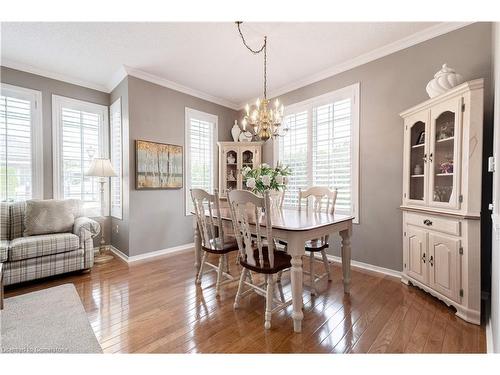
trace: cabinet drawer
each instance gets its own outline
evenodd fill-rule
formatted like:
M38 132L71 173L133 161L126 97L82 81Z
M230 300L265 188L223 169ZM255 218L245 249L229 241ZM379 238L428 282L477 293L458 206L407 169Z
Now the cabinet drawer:
M421 214L407 213L406 216L406 223L416 226L426 228L432 230L457 236L461 236L461 230L460 220L450 218L438 217L439 216Z

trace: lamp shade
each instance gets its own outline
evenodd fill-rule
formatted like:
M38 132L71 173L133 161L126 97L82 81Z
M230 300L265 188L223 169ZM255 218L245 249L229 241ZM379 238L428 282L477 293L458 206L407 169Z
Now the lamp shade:
M94 158L91 163L90 167L86 173L87 176L104 177L116 177L117 175L113 168L109 159L101 158Z

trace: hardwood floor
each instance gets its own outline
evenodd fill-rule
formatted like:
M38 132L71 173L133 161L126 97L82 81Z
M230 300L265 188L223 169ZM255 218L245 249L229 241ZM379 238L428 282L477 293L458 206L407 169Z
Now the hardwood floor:
M319 295L312 298L306 290L304 294L304 310L303 333L295 334L290 316L291 307L273 316L271 331L264 330L264 298L254 294L243 299L239 309L233 310L233 303L238 282L224 286L219 297L215 297L215 273L205 274L201 287L194 285L193 252L188 252L153 258L129 265L118 259L102 265L95 265L91 272L73 274L6 288L7 297L66 283L73 283L77 289L96 335L105 353L157 352L162 353L427 353L486 353L485 329L465 322L455 316L454 311L436 299L416 288L405 286L398 279L353 268L351 294L346 297L343 292L340 265L332 265L333 282L324 280L318 284ZM283 281L285 296L290 297L289 275L284 274ZM230 263L231 271L235 273L238 269L233 258Z

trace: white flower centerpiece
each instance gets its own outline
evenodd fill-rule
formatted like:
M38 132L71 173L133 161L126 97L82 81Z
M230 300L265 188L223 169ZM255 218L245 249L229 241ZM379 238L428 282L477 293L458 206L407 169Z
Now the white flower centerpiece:
M283 166L279 162L275 168L270 167L268 164L264 163L253 169L249 167L243 168L242 173L246 187L256 194L262 196L265 191L274 190L278 191L284 189L287 182L287 177L292 173L288 166Z

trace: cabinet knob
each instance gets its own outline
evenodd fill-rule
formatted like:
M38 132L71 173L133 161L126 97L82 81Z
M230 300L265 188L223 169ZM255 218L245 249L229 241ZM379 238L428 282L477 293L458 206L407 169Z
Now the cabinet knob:
M432 225L432 221L428 219L425 219L423 222L423 224L427 225L425 226L430 226Z
M422 257L422 260L425 265L426 262L426 254L424 253Z
M427 154L425 153L423 158L422 158L425 164L427 161Z
M429 263L432 267L433 265L433 257L432 254L429 260Z
M433 153L430 153L429 158L429 162L432 162L433 160Z

